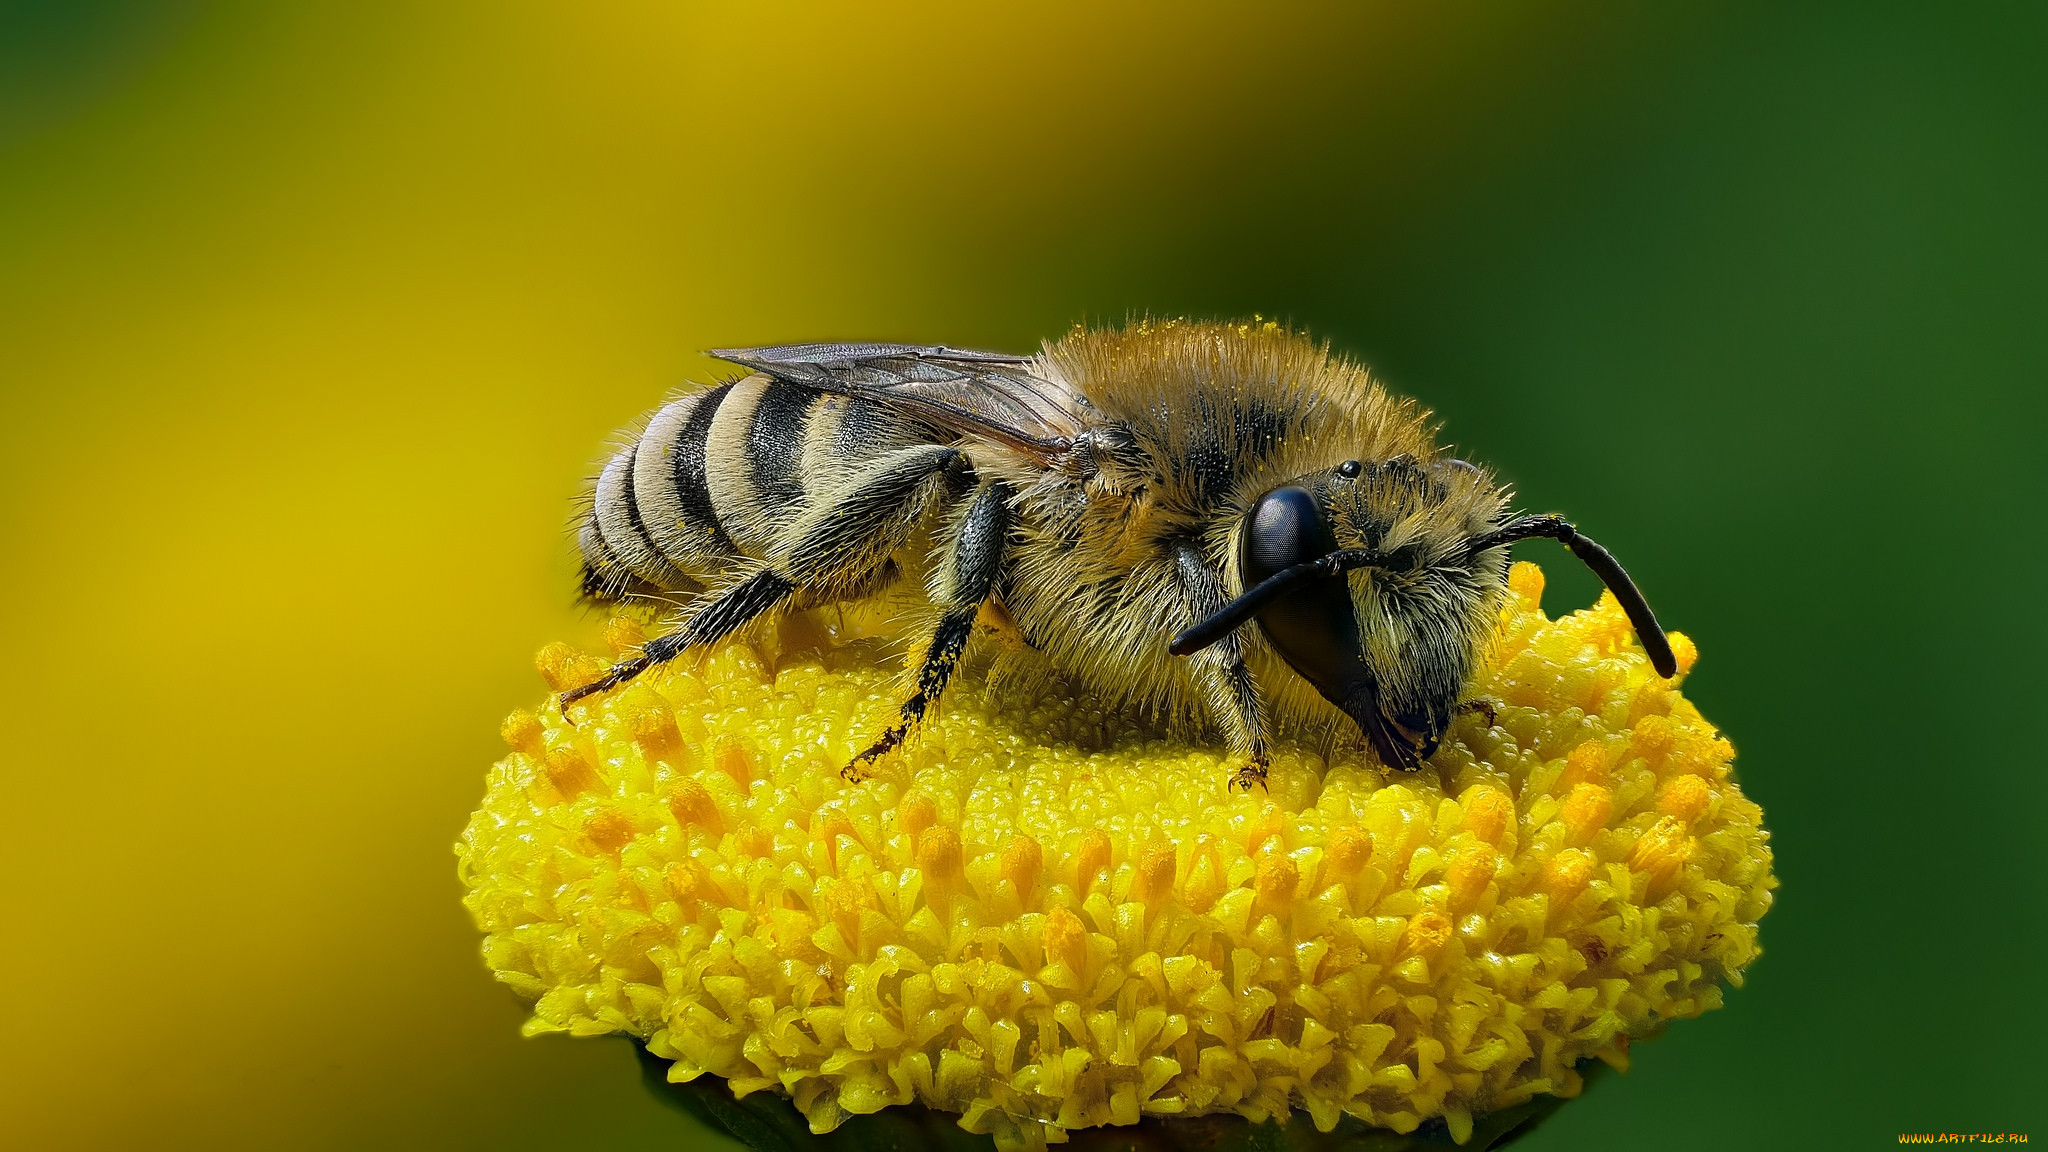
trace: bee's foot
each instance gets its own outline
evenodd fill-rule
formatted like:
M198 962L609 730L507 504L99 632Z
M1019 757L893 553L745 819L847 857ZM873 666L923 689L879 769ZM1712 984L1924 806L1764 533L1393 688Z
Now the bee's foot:
M1240 788L1248 795L1255 784L1261 791L1269 791L1267 782L1268 768L1266 764L1254 762L1240 767L1233 778L1229 787L1235 789Z
M902 744L909 730L909 725L899 725L888 730L872 745L854 757L841 771L841 776L849 783L857 784L871 778L868 768L883 756Z
M1499 705L1494 701L1484 698L1476 698L1457 705L1453 712L1457 714L1468 714L1475 713L1483 716L1489 728L1496 725Z

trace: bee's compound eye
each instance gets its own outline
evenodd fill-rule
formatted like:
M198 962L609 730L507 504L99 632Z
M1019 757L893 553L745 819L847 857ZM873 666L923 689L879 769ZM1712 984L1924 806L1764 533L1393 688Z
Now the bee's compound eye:
M1362 473L1362 465L1360 461L1354 459L1345 461L1338 466L1336 470L1338 475L1347 479L1355 478Z
M1294 565L1324 556L1335 549L1335 540L1313 496L1301 487L1290 486L1276 489L1262 496L1251 512L1240 551L1246 588Z
M1388 764L1406 763L1379 710L1377 681L1363 660L1358 625L1346 576L1340 572L1312 577L1263 608L1256 616L1258 630L1278 656L1326 699L1359 724ZM1313 497L1300 487L1284 487L1265 494L1251 511L1241 542L1240 558L1243 581L1249 588L1296 564L1316 559L1334 550L1336 542Z

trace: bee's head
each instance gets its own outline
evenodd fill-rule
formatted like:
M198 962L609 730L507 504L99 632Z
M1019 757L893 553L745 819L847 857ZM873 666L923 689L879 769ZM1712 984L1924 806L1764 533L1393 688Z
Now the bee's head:
M1504 589L1509 543L1536 534L1564 539L1618 593L1654 658L1669 649L1642 599L1611 557L1556 517L1506 520L1506 496L1481 470L1461 460L1420 461L1399 457L1385 462L1348 461L1267 491L1252 502L1235 531L1237 577L1245 593L1213 617L1175 636L1169 650L1184 655L1208 646L1252 618L1277 654L1321 695L1357 723L1387 766L1413 769L1434 752L1469 682Z
M1399 456L1385 462L1348 461L1262 494L1246 512L1238 535L1237 564L1242 588L1253 588L1290 569L1340 553L1369 554L1373 562L1318 574L1256 613L1260 631L1279 656L1332 704L1356 721L1386 765L1412 769L1435 750L1473 668L1477 646L1496 610L1504 575L1504 554L1475 565L1466 545L1497 520L1503 499L1478 469L1458 459L1426 463Z

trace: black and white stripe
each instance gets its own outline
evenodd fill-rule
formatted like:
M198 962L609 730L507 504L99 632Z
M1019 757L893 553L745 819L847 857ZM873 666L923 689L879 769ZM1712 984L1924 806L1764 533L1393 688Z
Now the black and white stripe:
M668 403L652 417L634 447L635 495L646 531L653 545L674 564L686 568L701 568L738 555L740 551L716 518L708 493L706 447L709 429L732 385L721 385L708 391L685 396Z
M774 543L775 529L796 513L805 489L794 471L795 453L808 429L807 412L819 394L803 387L752 376L734 385L711 420L705 444L708 491L716 520L745 554L763 556Z
M878 453L932 439L935 431L872 400L829 394L761 375L675 398L651 415L640 434L607 461L593 487L589 512L578 528L585 595L600 601L663 597L664 593L693 592L740 561L766 559L775 548L779 533L817 499Z
M634 479L635 453L628 449L618 453L607 463L597 482L593 503L593 517L609 553L641 579L657 587L672 588L683 586L691 579L676 567L649 536L637 505Z

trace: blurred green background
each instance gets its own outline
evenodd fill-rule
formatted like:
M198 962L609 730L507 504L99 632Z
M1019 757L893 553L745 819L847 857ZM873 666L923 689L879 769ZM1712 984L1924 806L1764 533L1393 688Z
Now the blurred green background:
M1329 338L1438 410L1456 444L1512 477L1530 508L1565 510L1612 548L1705 656L1687 691L1737 742L1745 785L1767 810L1784 885L1750 980L1719 1013L1680 1023L1526 1148L1875 1147L1904 1130L2048 1132L2043 736L2043 355L2048 336L2048 9L2032 6L1789 5L923 6L0 1L0 586L8 724L0 821L5 1125L20 1147L729 1147L647 1096L625 1044L518 1037L522 1008L483 972L450 855L510 708L540 699L534 649L595 631L571 604L567 506L605 437L682 381L712 372L704 347L851 337L1025 350L1074 323L1155 314L1279 316ZM1592 577L1535 548L1557 612L1591 600Z

